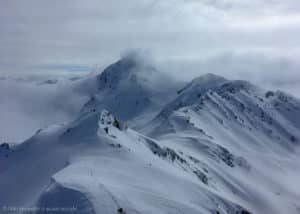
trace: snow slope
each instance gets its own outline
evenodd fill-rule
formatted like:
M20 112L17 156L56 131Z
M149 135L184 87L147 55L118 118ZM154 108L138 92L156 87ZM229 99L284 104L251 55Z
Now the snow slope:
M195 79L180 90L177 84L170 81L171 86L164 87L166 80L163 75L149 65L141 64L130 58L125 58L110 66L97 77L97 89L74 121L44 128L37 131L35 135L21 144L13 146L6 144L0 145L0 213L67 213L181 213L248 214L283 213L296 214L300 212L300 160L299 156L300 122L300 101L283 92L266 91L245 81L231 81L212 74L208 74Z
M117 213L120 208L127 213L174 213L178 212L191 213L209 213L219 210L224 210L226 214L242 210L243 208L227 199L221 197L213 191L209 190L200 178L200 174L190 161L170 148L159 146L158 142L142 135L124 126L115 125L115 118L107 112L90 112L82 115L75 121L67 125L51 127L40 131L30 139L12 150L6 157L2 156L0 168L1 175L0 204L11 206L36 206L42 208L50 207L64 209L71 209L75 205L75 213ZM42 213L39 209L36 213ZM61 213L60 209L55 213Z
M225 198L230 198L235 202L247 208L254 213L299 213L299 197L300 189L297 181L300 177L299 168L299 144L300 134L299 129L300 101L280 91L275 92L265 91L245 81L228 81L214 75L209 74L192 82L181 91L178 97L163 109L160 114L141 130L148 135L158 140L161 144L182 152L194 158L201 163L208 166L208 185L216 189ZM213 80L209 88L203 86L203 78Z

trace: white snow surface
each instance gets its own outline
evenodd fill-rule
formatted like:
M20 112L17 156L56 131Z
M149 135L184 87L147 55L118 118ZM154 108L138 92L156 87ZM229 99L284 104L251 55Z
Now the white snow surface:
M49 209L47 213L85 213L89 214L124 213L171 213L244 214L251 213L300 214L300 160L299 151L300 129L300 101L281 91L272 92L261 89L245 81L233 81L211 74L200 77L183 87L176 88L174 82L169 86L164 86L165 76L154 69L126 59L109 66L98 78L98 88L74 121L62 124L49 126L39 130L29 139L18 145L0 144L0 213L46 213L45 209ZM147 72L154 73L150 78L146 77ZM139 74L139 69L148 71Z

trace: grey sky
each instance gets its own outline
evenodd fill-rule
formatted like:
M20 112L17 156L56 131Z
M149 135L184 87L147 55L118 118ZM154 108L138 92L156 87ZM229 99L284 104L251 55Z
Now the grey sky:
M252 75L262 77L278 75L285 80L294 79L300 75L297 62L300 54L300 1L294 0L164 0L87 0L83 1L77 0L0 0L0 73L40 71L49 72L72 70L88 70L95 65L105 66L118 58L121 53L129 49L140 49L149 50L158 61L169 62L178 62L171 65L180 77L180 68L188 68L192 76L196 75L197 66L204 63L209 64L213 58L220 59L225 55L233 55L239 66L240 73L245 70ZM246 55L251 57L247 66L254 66L253 72L250 67L244 68L242 63ZM280 67L275 66L284 61L288 64L285 68L285 73L280 72ZM199 73L210 72L210 67L205 67L207 71L200 70ZM230 71L224 72L230 76L234 76ZM232 67L223 64L228 70ZM219 60L216 64L225 62ZM208 63L204 62L207 58ZM261 68L274 70L265 70Z

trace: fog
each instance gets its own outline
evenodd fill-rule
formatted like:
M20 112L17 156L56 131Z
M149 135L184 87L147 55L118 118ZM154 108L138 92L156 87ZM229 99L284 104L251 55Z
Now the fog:
M59 1L33 0L22 1L14 0L2 0L0 10L0 77L7 80L0 80L0 141L18 141L27 137L37 129L48 124L68 121L74 117L90 93L78 90L79 86L70 86L69 76L86 76L92 71L100 71L132 49L142 51L144 61L152 64L157 68L180 80L188 81L195 77L205 73L215 73L230 79L245 79L266 88L286 90L299 98L300 84L300 67L299 63L300 49L300 1L290 0L169 0L160 1L154 0L105 0L101 1L91 0L84 1L74 0ZM62 76L66 79L55 84L42 85L36 84L46 79L50 77ZM31 81L16 81L11 78L24 78Z
M55 84L42 84L41 80L34 80L31 78L23 80L15 79L6 79L0 81L0 96L1 100L0 111L0 142L5 142L18 143L32 136L38 129L47 127L49 125L64 123L74 119L84 104L89 99L89 95L94 88L93 81L89 80L89 78L75 82L70 81L65 77ZM85 81L89 81L89 85L85 84Z

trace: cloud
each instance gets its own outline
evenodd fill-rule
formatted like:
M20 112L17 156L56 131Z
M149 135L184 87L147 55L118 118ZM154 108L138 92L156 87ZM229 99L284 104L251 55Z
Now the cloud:
M189 60L182 60L174 59L173 61L163 62L157 62L157 66L161 69L175 76L179 79L187 81L191 79L206 73L214 73L225 77L229 79L240 79L249 81L265 89L284 90L299 98L300 84L300 64L298 60L292 58L259 53L260 52L246 52L244 53L231 51L233 52L225 52L221 54L205 58L201 57L197 58L189 58Z
M250 49L263 50L271 50L275 52L299 54L299 36L299 14L296 8L300 8L298 1L290 0L283 1L275 0L247 0L243 1L231 0L168 0L164 1L148 0L130 0L126 1L114 0L106 0L102 1L88 0L83 2L78 0L52 1L28 0L29 1L4 0L0 9L0 47L0 72L17 70L21 72L35 70L37 66L42 66L54 64L81 66L89 66L97 64L106 65L116 59L126 49L137 48L150 49L154 55L162 58L175 57L183 57L205 55L222 52L229 49L246 50Z
M13 142L19 142L33 135L35 131L48 125L64 123L75 118L83 105L89 99L89 95L95 90L95 83L89 78L84 79L73 82L67 79L60 77L59 82L55 84L39 84L48 78L42 75L41 77L22 79L4 79L0 80L0 98L1 102L0 109L0 143L4 141ZM87 80L89 84L85 84Z
M2 0L0 10L0 76L22 76L37 73L47 75L52 74L71 73L82 74L94 69L98 71L115 61L129 49L148 50L159 68L181 79L189 80L194 77L203 73L213 72L229 78L246 79L267 87L284 89L297 95L300 83L299 77L300 36L300 1L294 0L168 0L161 1L153 0L129 0L125 1L117 0L82 0L28 0L24 1L12 0ZM13 82L5 85L2 81L0 85L1 113L1 118L12 118L13 122L7 124L1 123L0 136L7 131L6 127L11 126L12 130L16 126L20 131L25 121L30 121L29 125L23 128L27 134L46 123L59 122L58 118L69 119L78 108L85 96L85 92L77 92L73 101L68 98L69 90L65 94L61 92L62 88L38 88L24 84L16 86ZM48 104L51 116L43 115ZM93 86L84 90L93 91ZM72 109L68 113L67 107Z

